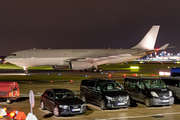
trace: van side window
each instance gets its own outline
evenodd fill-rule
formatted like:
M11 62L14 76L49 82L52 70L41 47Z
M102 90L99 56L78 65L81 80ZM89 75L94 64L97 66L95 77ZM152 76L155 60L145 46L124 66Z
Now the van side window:
M129 85L130 85L131 88L135 88L136 86L137 81L133 80L131 80Z
M137 86L141 89L144 90L145 88L145 87L142 81L138 82Z
M166 85L169 85L169 79L162 79Z
M130 84L129 80L125 80L124 86L125 88L129 88L130 87L129 82Z
M100 86L98 83L96 83L95 88L95 90L100 92L101 91Z
M48 91L47 94L50 98L52 96L52 92L50 91Z
M81 84L81 86L87 87L88 85L88 81L87 80L83 80Z
M95 90L95 82L91 81L89 83L89 89Z

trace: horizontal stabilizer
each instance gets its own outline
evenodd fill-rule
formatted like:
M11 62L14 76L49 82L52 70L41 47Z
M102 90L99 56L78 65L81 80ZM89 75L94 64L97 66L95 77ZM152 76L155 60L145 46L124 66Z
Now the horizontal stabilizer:
M159 50L163 50L167 48L169 44L165 44L165 45L159 48Z
M177 46L171 46L167 47L167 49L171 48L175 48Z

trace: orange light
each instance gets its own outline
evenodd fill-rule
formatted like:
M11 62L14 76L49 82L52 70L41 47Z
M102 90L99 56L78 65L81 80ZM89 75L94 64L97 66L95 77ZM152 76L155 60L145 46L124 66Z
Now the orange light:
M73 82L73 80L70 81Z
M6 111L7 111L7 108L4 107L3 109Z
M137 74L133 74L132 76L137 76Z
M11 111L10 116L12 119L15 115L15 113L13 112L12 113Z
M53 82L52 80L51 83Z
M30 81L29 83L31 83Z
M155 74L150 74L150 76L155 76Z

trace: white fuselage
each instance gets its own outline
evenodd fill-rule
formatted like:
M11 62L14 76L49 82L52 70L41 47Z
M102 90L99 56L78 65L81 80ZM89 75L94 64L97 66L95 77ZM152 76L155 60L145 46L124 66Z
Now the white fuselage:
M120 63L136 59L146 55L146 53L145 52L140 54L130 54L128 53L133 53L137 51L138 50L128 49L32 49L28 50L25 50L14 52L9 56L8 56L4 59L9 62L18 66L24 67L43 66L55 66L53 65L62 66L69 66L69 62L75 60L85 59L85 57L87 62L89 60L86 58L91 58L91 60L88 62L93 62L92 59L95 61L96 61L98 65L105 64L113 64Z

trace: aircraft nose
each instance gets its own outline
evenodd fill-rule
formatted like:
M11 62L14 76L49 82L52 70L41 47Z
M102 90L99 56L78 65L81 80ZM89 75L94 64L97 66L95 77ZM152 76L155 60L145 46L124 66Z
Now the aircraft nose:
M4 60L10 63L14 62L12 60L12 58L11 58L8 56L4 58Z

